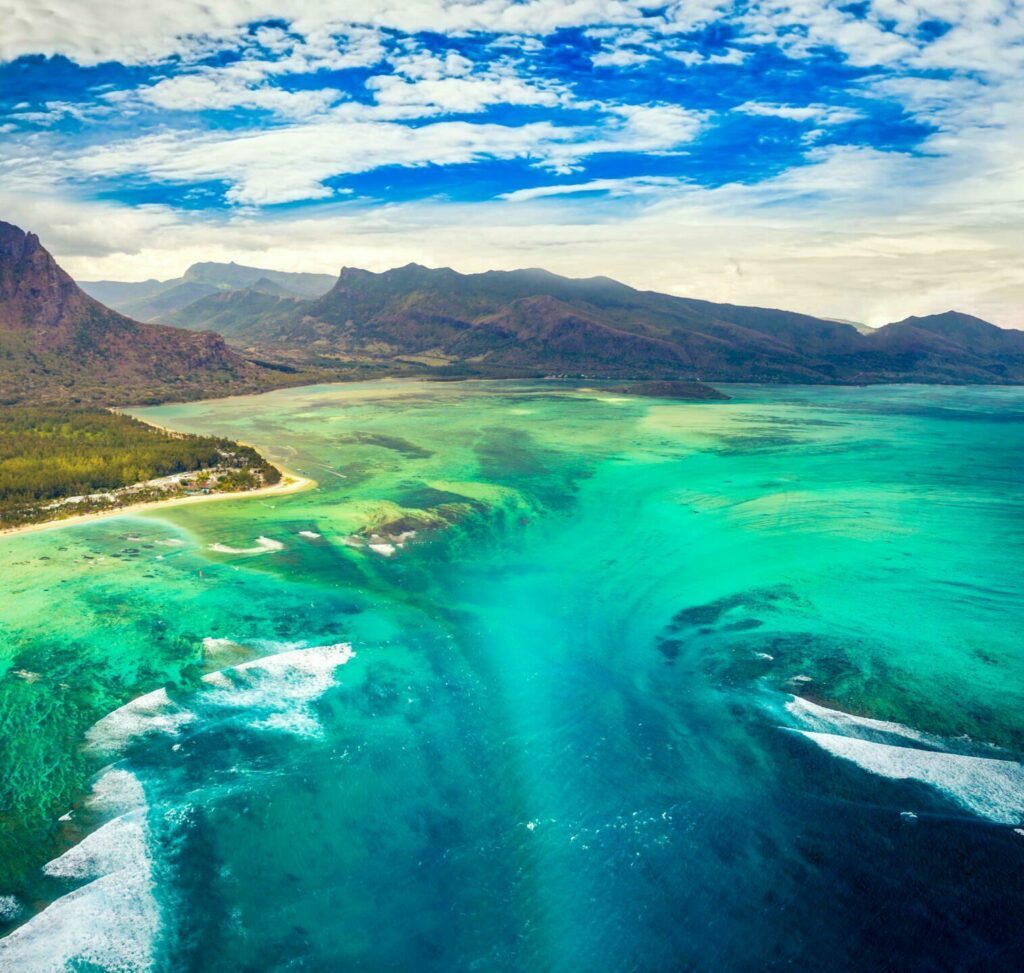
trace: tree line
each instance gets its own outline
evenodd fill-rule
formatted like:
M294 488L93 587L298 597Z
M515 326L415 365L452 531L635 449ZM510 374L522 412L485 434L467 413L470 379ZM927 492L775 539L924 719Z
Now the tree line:
M54 407L12 406L0 407L0 521L9 521L16 511L53 500L111 490L159 477L215 467L233 469L231 482L243 487L252 481L277 482L281 474L255 450L220 437L188 435L159 430L129 416L100 409Z

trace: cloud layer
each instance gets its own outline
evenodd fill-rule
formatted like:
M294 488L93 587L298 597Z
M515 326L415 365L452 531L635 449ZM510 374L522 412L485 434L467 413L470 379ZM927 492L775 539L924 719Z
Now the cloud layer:
M872 322L955 306L1024 327L1024 276L1017 254L1024 196L1024 111L1018 95L1024 75L1024 14L1016 0L932 0L681 2L661 7L630 0L362 0L284 4L277 0L171 0L157 9L115 0L0 1L0 216L33 228L79 276L142 277L178 274L192 259L235 258L305 269L334 270L343 263L379 268L412 259L470 269L541 264L567 273L615 275L632 283L714 299L778 305Z

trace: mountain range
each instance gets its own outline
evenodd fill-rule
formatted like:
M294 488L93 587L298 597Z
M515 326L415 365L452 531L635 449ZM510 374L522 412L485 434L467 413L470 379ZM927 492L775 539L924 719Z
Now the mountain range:
M29 402L103 403L107 404L192 398L202 395L222 395L261 389L282 381L279 374L251 362L228 347L222 337L213 333L194 333L171 327L139 323L109 308L84 293L41 244L37 236L0 221L0 403Z
M845 383L914 382L965 383L1024 383L1024 332L1005 329L960 312L908 318L874 330L794 312L717 303L638 290L605 277L570 279L541 270L493 271L470 275L412 264L381 273L345 267L338 276L276 272L233 264L195 264L180 280L131 284L109 281L87 283L91 297L60 268L35 235L0 222L0 402L137 402L229 394L288 384L386 374L507 377L560 376L590 380ZM165 303L160 324L140 322L100 302L98 294L122 307Z
M412 264L382 273L345 267L329 292L305 302L264 288L226 289L205 296L165 317L166 323L193 329L216 329L234 343L267 353L407 364L457 374L504 375L554 374L598 378L697 378L713 381L839 383L917 382L1024 383L1024 332L1007 330L960 312L910 318L875 329L788 311L723 304L638 290L605 277L570 279L541 270L494 271L469 275Z
M326 274L276 271L250 267L233 263L202 262L191 265L182 277L161 281L154 279L141 282L80 281L79 285L88 295L123 314L145 322L175 323L167 320L176 312L210 295L244 291L300 300L318 297L330 290L337 278Z

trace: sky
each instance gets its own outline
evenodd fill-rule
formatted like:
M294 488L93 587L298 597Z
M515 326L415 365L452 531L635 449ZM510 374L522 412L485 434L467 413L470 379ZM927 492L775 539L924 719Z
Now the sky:
M957 308L1010 327L1024 327L1024 5L1020 0L741 0L682 0L290 0L0 0L0 218L32 230L77 279L176 278L195 260L231 260L280 269L336 273L343 265L381 270L413 261L467 272L537 266L574 276L607 275L639 287L710 300L781 307L872 324Z

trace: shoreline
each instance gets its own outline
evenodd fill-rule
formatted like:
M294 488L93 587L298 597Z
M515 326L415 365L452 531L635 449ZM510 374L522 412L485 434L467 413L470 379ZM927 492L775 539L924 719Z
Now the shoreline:
M281 464L273 463L253 445L235 441L256 451L282 474L279 483L250 490L171 497L128 504L82 514L8 527L0 527L0 538L82 524L110 517L127 515L179 505L209 501L286 495L303 491L317 486L317 481L290 470ZM122 413L156 430L177 435L187 435L171 428L145 420L124 409L108 406L108 411Z
M281 466L277 466L283 476L279 483L250 490L175 497L141 502L62 518L8 527L0 529L0 538L78 525L111 517L132 515L145 511L157 510L173 506L212 501L219 501L252 497L282 496L310 489L318 485L315 480L292 472Z

